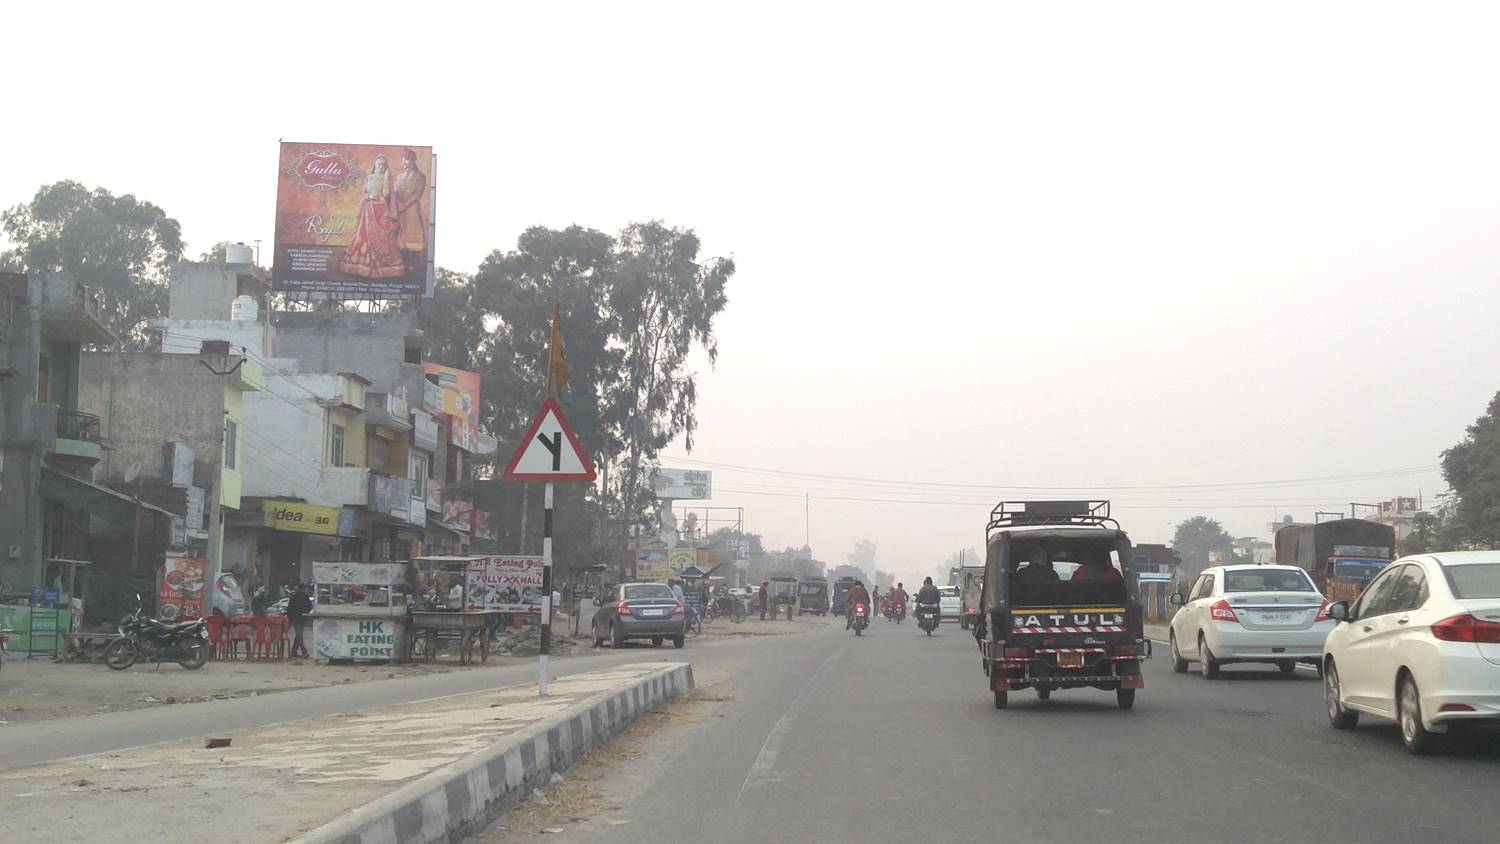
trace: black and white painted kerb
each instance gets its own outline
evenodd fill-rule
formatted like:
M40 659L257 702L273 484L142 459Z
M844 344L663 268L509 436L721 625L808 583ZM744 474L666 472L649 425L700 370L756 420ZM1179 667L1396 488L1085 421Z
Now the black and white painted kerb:
M539 657L539 697L546 697L548 680L548 659L550 652L550 641L553 587L553 568L552 564L553 542L554 484L549 481L545 483L543 525L543 571ZM561 434L558 438L560 448Z
M428 844L432 842L460 842L547 780L553 772L564 770L586 751L616 735L644 711L693 689L692 666L679 663L668 665L626 686L606 691L578 703L553 718L538 723L464 759L427 774L384 797L295 839L296 844Z

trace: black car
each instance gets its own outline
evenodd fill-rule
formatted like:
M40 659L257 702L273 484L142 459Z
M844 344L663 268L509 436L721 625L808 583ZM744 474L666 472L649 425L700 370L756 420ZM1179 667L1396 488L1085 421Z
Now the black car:
M686 626L685 607L675 597L670 587L664 583L630 583L613 587L601 598L594 601L597 608L592 621L592 633L596 648L608 639L615 648L632 639L650 639L654 645L661 646L666 639L671 639L675 648L681 648L685 645Z

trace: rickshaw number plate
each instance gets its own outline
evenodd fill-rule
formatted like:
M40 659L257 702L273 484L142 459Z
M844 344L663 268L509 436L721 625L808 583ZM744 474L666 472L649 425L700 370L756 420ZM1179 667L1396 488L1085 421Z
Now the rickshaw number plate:
M1059 667L1070 668L1081 668L1084 664L1084 653L1060 653L1058 656L1058 663Z

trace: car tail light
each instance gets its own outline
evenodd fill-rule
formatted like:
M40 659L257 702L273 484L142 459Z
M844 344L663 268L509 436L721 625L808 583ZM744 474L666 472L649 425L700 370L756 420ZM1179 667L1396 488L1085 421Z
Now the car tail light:
M1438 640L1489 644L1500 644L1500 623L1481 620L1467 614L1447 618L1430 626L1432 633Z
M630 616L633 614L629 604L623 601L617 605L617 614L621 616Z
M1441 706L1439 712L1475 712L1474 708L1467 704L1449 703Z
M1330 618L1328 610L1331 602L1325 599L1315 618L1315 623L1329 620Z
M1003 649L1003 657L1009 659L1022 659L1029 658L1030 654L1030 649L1025 647L1007 647Z
M679 602L675 604L672 614L674 617L684 615L684 607L683 603Z
M1239 623L1239 620L1234 610L1226 600L1220 600L1211 606L1210 611L1212 620L1217 621L1225 621Z

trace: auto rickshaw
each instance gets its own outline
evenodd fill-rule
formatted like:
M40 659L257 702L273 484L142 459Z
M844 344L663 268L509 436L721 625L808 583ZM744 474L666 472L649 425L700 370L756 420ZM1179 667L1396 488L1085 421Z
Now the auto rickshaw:
M812 614L823 616L827 614L830 606L827 581L823 579L806 579L797 582L797 615Z
M974 630L996 709L1008 708L1010 692L1032 688L1045 701L1054 690L1088 687L1116 692L1118 708L1131 709L1136 691L1144 686L1140 662L1150 656L1150 642L1145 638L1130 541L1109 513L1109 502L1032 501L1000 503L992 512L987 529L987 554L979 617Z
M784 612L788 620L792 619L795 612L797 597L797 581L791 577L770 577L768 597L771 618L776 619Z

